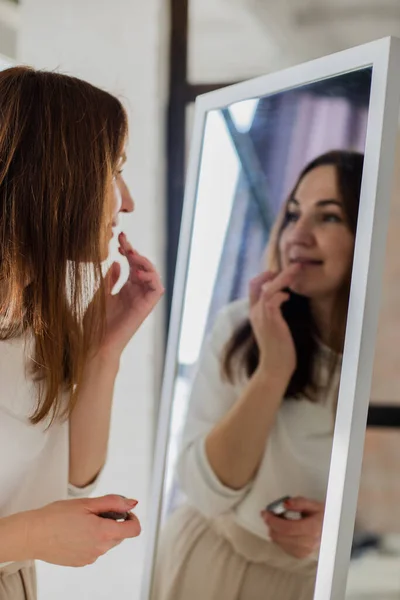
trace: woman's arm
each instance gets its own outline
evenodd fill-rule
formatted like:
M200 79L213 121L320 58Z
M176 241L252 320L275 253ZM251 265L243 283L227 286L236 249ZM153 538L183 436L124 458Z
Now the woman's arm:
M120 357L126 346L143 322L151 312L165 291L155 268L149 260L134 250L124 234L119 234L120 253L127 258L129 266L129 277L117 294L112 294L113 289L117 283L120 275L120 266L118 262L114 262L105 277L106 301L106 328L105 335L97 352L87 365L78 401L70 417L70 463L69 482L76 487L85 487L97 477L106 460L114 385L120 362ZM89 319L92 304L89 305L85 319Z
M28 533L29 529L29 525L28 512L20 512L8 517L0 518L0 564L9 562L29 560L34 558L33 552L28 543L29 537Z
M251 481L258 469L261 460L264 454L266 441L272 428L287 385L281 378L274 378L258 369L252 376L240 398L226 415L212 430L206 438L205 449L211 467L220 481L226 486L232 489L241 489Z
M207 436L228 413L239 399L240 391L235 385L221 378L221 353L226 342L248 312L248 302L239 301L223 308L217 316L214 325L203 346L191 389L188 410L177 461L177 474L180 486L191 504L209 519L224 513L240 502L246 493L248 488L235 490L223 484L210 464L205 447Z
M250 288L250 318L260 351L259 367L241 394L236 386L221 378L221 357L224 346L248 311L248 306L239 301L223 309L217 319L210 337L202 351L196 376L194 380L177 468L181 486L191 502L207 516L215 516L229 510L243 498L259 466L269 434L295 365L296 355L290 331L280 312L280 306L288 295L279 291L291 282L292 270L276 276L268 273L254 279Z
M78 567L93 563L100 556L126 539L138 536L141 531L140 523L132 511L138 502L116 495L109 495L98 498L86 498L54 502L37 509L17 513L0 519L0 564L10 562L36 559L59 565ZM129 518L122 524L109 519L102 518L97 515L107 511L120 512L129 512Z
M114 386L120 363L120 356L102 351L90 360L87 364L78 400L70 416L69 431L70 447L69 482L79 488L85 487L95 479L101 470L105 462L107 453Z
M288 294L282 291L290 284L297 270L297 265L296 270L288 269L277 275L266 273L254 279L250 285L250 320L260 353L258 368L250 379L241 397L231 409L209 434L206 440L206 451L210 465L222 483L233 489L239 489L245 486L251 481L258 469L265 450L265 446L290 379L296 365L296 353L290 330L281 313L281 306L288 298Z

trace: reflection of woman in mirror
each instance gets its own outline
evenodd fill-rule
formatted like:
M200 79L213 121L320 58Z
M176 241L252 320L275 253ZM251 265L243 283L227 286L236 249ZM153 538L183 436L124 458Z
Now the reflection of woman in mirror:
M162 534L155 570L153 600L217 599L222 600L311 600L313 596L326 493L347 312L363 162L363 155L354 152L334 151L317 158L303 170L274 227L268 250L268 271L255 278L250 284L250 300L233 302L219 313L210 338L204 346L193 387L178 465L179 481L189 501L171 516ZM284 496L292 497L285 508L301 514L301 520L287 520L265 511L266 505Z

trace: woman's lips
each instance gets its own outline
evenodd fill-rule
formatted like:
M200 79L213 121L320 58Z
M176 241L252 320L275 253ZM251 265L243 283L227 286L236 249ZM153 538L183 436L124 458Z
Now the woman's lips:
M321 266L323 263L323 261L315 259L308 259L302 258L300 259L294 259L290 260L291 265L292 264L299 264L303 267L314 266Z

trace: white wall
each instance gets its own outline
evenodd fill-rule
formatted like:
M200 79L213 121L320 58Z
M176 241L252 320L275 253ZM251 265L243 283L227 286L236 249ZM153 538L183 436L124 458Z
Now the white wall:
M130 145L124 174L136 200L135 215L121 218L121 224L134 245L145 254L163 271L164 241L163 132L166 89L168 23L165 0L67 0L25 0L22 4L18 59L39 68L58 69L79 76L126 98L130 115ZM68 600L72 597L83 599L138 598L143 556L148 489L150 477L155 398L158 391L159 368L162 346L160 339L162 310L161 306L135 337L124 353L116 388L108 464L95 495L118 493L139 499L137 513L144 524L144 533L139 539L123 543L92 566L81 569L67 569L39 563L39 600Z
M13 61L5 55L0 54L0 70L6 69L13 66Z
M0 0L0 53L15 60L17 49L17 40L19 28L19 6L10 0Z

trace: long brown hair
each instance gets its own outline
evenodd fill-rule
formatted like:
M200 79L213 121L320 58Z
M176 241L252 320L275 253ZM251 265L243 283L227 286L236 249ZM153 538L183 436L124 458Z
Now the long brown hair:
M281 235L287 224L286 218L288 205L294 198L300 182L309 172L321 166L335 166L339 192L343 205L347 226L354 236L356 235L359 203L363 166L363 154L349 151L336 150L321 155L308 164L301 172L294 187L283 206L271 232L267 256L268 269L272 271L281 271L279 244ZM297 365L286 391L285 397L299 398L307 388L309 392L318 390L314 369L318 348L319 333L312 314L309 298L290 292L290 299L282 305L282 313L291 331L297 354ZM244 371L249 378L257 368L259 360L259 349L248 318L235 331L225 347L222 358L222 374L233 383L239 371ZM351 266L347 276L337 294L328 345L332 349L327 386L331 381L343 349L352 269Z
M62 415L70 414L78 396L83 371L94 341L100 339L104 332L105 316L105 286L101 269L106 223L112 219L108 191L124 147L127 133L127 119L125 111L118 99L86 82L74 77L52 72L39 71L23 66L0 71L0 296L1 340L10 339L31 330L35 349L30 374L38 384L38 402L30 421L35 424L49 417L53 420L61 407L60 391L69 393L69 402ZM83 318L90 299L92 303L91 317L83 329Z

